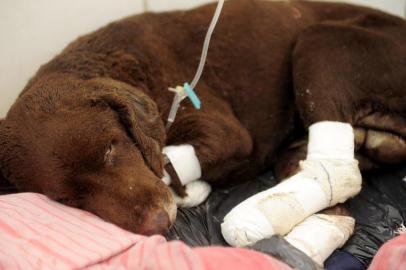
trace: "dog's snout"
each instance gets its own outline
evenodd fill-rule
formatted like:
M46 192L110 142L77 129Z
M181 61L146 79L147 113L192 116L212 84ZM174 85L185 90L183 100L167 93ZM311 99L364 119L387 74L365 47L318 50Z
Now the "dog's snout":
M148 236L157 234L164 235L167 233L171 224L170 218L168 214L165 210L161 209L154 213L151 213L143 225L140 231L141 234L146 235Z
M155 221L156 227L158 231L161 231L161 228L165 230L165 232L168 230L171 225L168 213L166 211L162 210L160 210L155 219Z
M172 225L175 222L177 213L177 206L173 199L170 202L165 205L165 209L169 216L169 220Z

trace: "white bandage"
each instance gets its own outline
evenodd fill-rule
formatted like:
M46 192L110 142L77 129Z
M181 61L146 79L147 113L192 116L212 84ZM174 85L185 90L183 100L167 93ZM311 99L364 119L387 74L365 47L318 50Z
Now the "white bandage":
M309 136L307 154L307 159L337 159L350 160L354 159L354 134L352 126L346 123L324 121L313 124L309 128Z
M167 156L170 161L182 184L185 185L195 180L200 179L201 175L201 167L198 159L195 153L193 146L186 144L185 145L171 146L167 146L163 148L163 153ZM168 175L165 175L163 179L167 182L170 181L170 177L168 181Z
M199 180L201 176L201 166L194 150L193 146L186 144L185 145L171 146L167 146L163 148L163 153L167 156L171 163L182 185L185 186L186 196L182 198L177 195L173 190L171 190L175 201L179 207L193 207L198 205L205 201L211 191L211 186L206 182ZM164 170L164 175L162 180L166 185L170 185L171 181L170 175Z
M173 190L172 194L176 203L178 207L186 207L184 208L194 207L200 204L206 200L211 191L211 187L207 182L199 180L197 180L186 184L185 189L187 196L182 198L177 195Z
M310 127L309 140L320 140L324 142L329 140L323 137L330 137L332 132L337 140L346 140L346 142L333 142L337 145L342 145L343 149L332 147L329 144L325 145L326 151L321 147L315 147L313 142L309 141L310 151L317 149L317 155L308 152L310 159L300 162L300 172L272 188L255 195L236 206L225 218L221 227L224 238L231 246L244 246L251 245L260 240L271 236L275 234L284 235L290 231L294 226L302 221L307 217L327 207L343 202L349 198L354 196L361 190L361 177L358 167L358 162L352 158L346 159L352 155L346 151L353 151L354 140L352 130L348 133L348 124L329 122L316 123L317 128ZM323 125L329 127L324 130ZM343 136L336 135L343 132ZM337 152L337 159L333 154ZM316 159L316 157L323 157L323 159Z
M321 266L323 266L324 261L333 253L333 251L343 246L352 234L355 226L355 221L352 217L332 215L317 214L309 217L295 227L293 229L285 238L292 245L306 254Z

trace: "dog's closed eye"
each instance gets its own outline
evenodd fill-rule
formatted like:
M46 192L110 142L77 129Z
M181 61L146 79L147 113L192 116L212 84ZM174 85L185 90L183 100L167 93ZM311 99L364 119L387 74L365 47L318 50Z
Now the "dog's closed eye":
M117 151L116 142L113 140L110 144L104 155L104 163L108 165L113 165L114 163L115 157L117 153L116 153Z

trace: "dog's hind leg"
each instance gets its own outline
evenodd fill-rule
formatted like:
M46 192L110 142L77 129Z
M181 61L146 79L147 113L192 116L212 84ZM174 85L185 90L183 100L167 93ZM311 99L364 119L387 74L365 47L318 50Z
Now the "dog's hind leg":
M229 244L236 246L243 246L252 244L259 240L269 237L274 234L285 235L291 231L295 226L313 214L328 207L341 203L357 194L361 188L361 177L358 167L358 163L354 158L354 134L351 125L337 122L325 121L311 125L309 129L309 139L306 159L300 162L300 168L299 172L276 186L253 196L238 205L225 217L222 226L223 235Z
M406 41L405 22L391 17L368 15L351 21L323 23L309 27L299 35L293 54L293 82L297 106L305 128L310 127L307 157L301 164L299 172L292 177L271 189L253 196L236 207L225 218L223 225L223 235L231 245L247 245L273 234L285 235L296 225L315 213L327 207L342 202L358 193L361 187L361 177L357 162L354 158L354 127L357 110L362 103L372 103L385 104L389 111L402 111L406 107L404 91L405 81L401 74L406 74L405 62L406 48L398 43ZM319 186L324 192L324 198L318 190ZM385 94L381 90L391 88ZM385 72L385 77L380 76ZM325 203L326 197L329 202Z
M293 75L297 108L305 126L309 126L315 122L327 120L347 122L353 125L355 133L356 149L359 154L377 164L398 164L406 162L406 21L394 17L382 15L365 15L346 22L336 23L323 23L309 27L299 35L293 54Z
M276 179L280 181L288 178L297 173L300 169L300 161L305 159L307 154L307 143L308 137L306 136L298 140L295 140L277 154L278 159L274 165L274 171ZM380 163L369 157L365 152L367 137L367 129L363 128L356 127L354 128L355 150L355 158L359 163L359 167L361 171L368 171L376 169L380 167ZM402 148L398 147L395 152L396 154ZM384 140L381 142L388 142L388 140ZM370 141L367 145L372 145ZM385 161L386 163L391 160L390 159ZM393 145L389 144L388 147ZM388 139L392 138L388 136Z
M405 129L405 87L404 68L406 47L401 45L401 39L405 44L405 35L399 36L396 30L386 29L385 34L381 32L383 28L398 25L406 33L406 24L390 19L366 16L345 24L323 24L309 28L300 36L295 49L293 61L294 65L294 79L296 99L304 125L309 126L317 122L326 120L348 122L354 126L355 146L364 169L379 164L393 164L406 162ZM292 230L286 237L292 240L292 244L321 263L329 254L322 250L316 252L320 247L327 246L328 239L323 243L315 241L317 235L327 223L313 214ZM316 225L317 220L326 224ZM376 31L373 26L382 27ZM344 228L342 235L348 233ZM313 226L306 227L307 222ZM337 229L343 226L338 223ZM378 108L386 107L383 111Z

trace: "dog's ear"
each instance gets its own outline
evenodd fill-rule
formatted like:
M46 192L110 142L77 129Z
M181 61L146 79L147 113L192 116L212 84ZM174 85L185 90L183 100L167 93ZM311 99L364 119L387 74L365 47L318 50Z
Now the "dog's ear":
M97 96L92 98L93 104L100 102L107 103L118 115L121 122L125 127L127 131L139 148L142 153L144 159L152 171L159 177L163 177L163 158L161 152L165 142L165 131L164 126L159 114L158 109L154 101L141 91L124 83L110 83L109 88L95 91Z
M5 131L3 126L4 120L0 118L0 195L6 194L13 193L17 191L15 187L6 179L3 172L2 173L2 168L4 164L6 157L6 143L7 143L6 139Z

